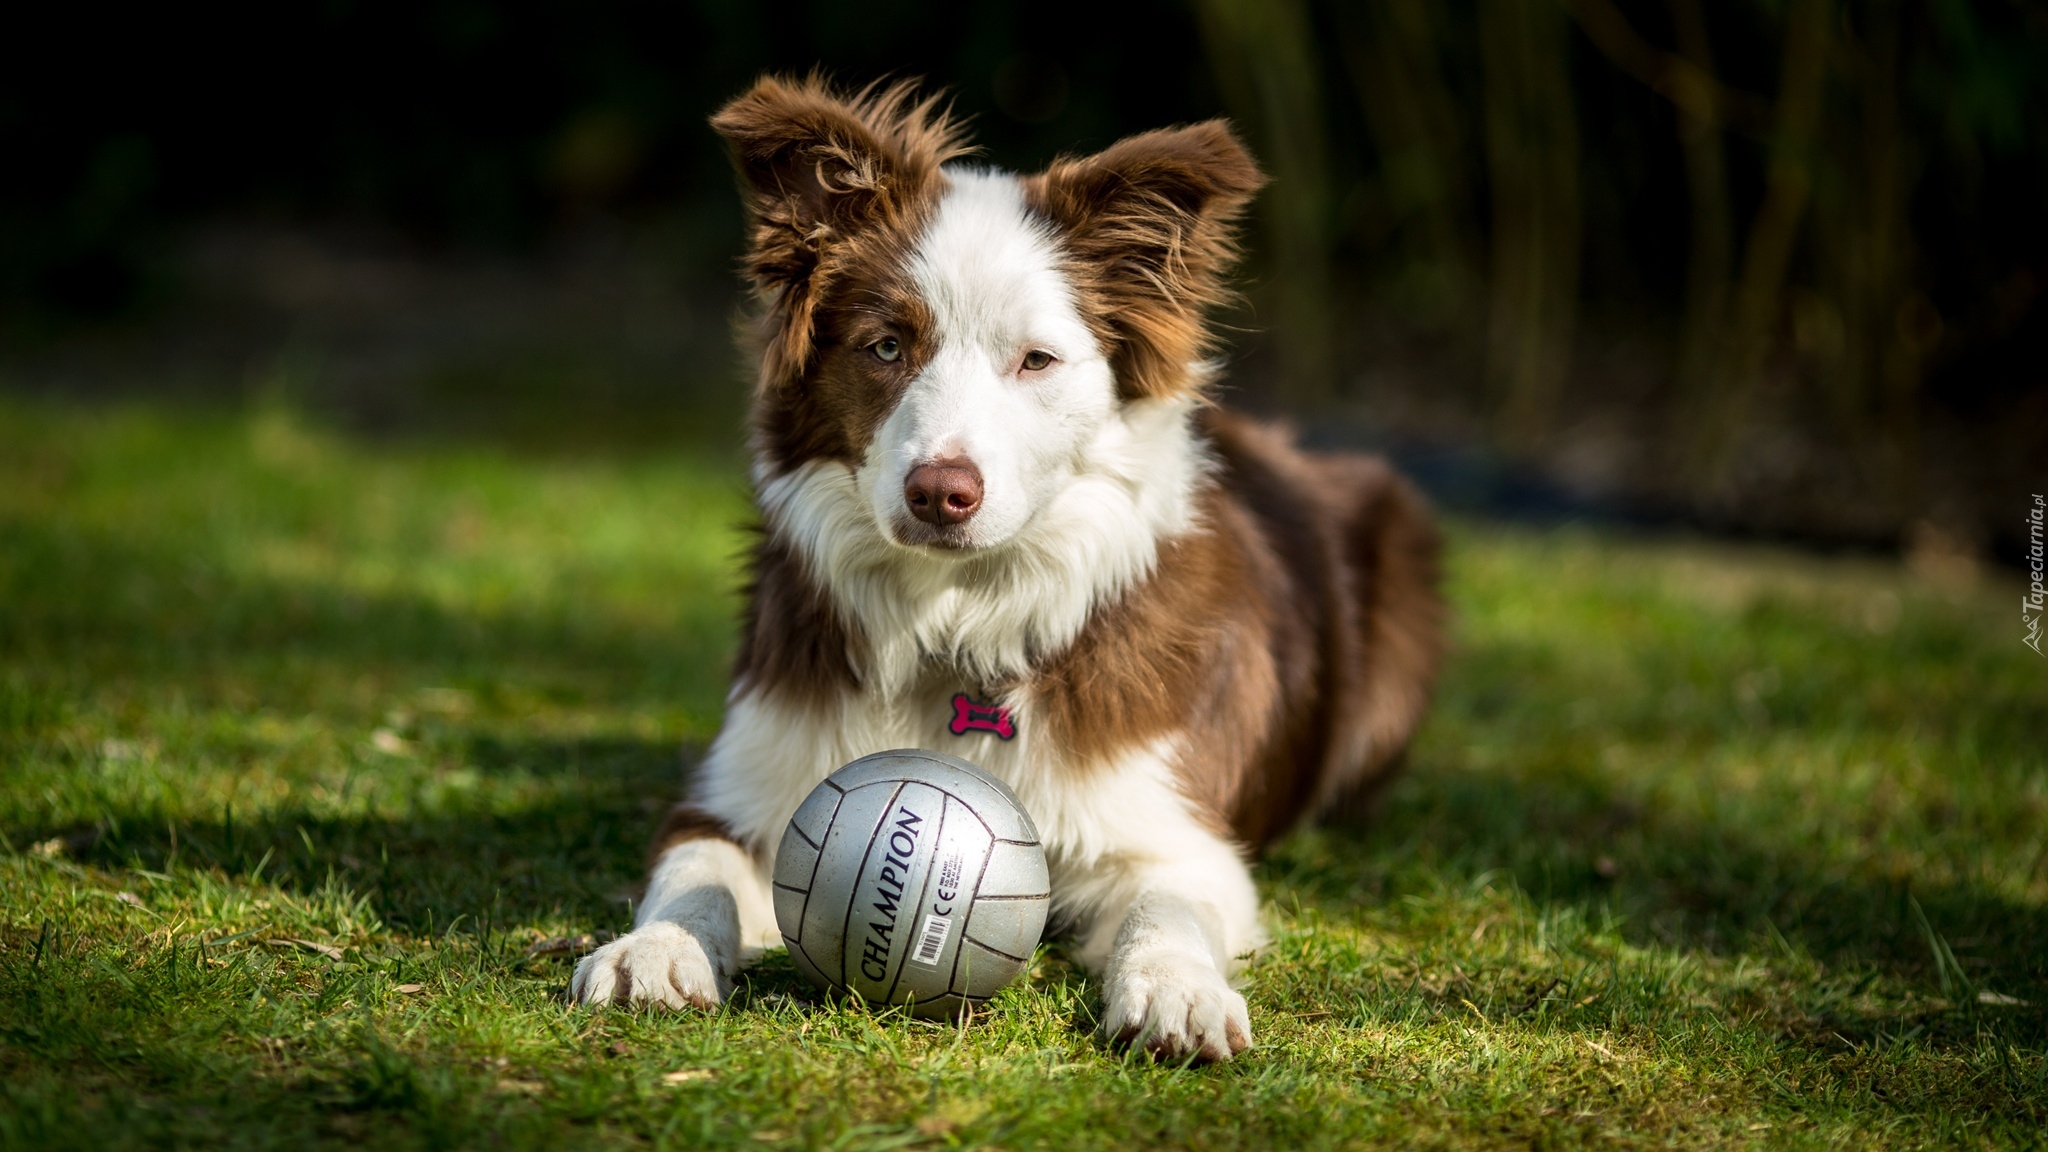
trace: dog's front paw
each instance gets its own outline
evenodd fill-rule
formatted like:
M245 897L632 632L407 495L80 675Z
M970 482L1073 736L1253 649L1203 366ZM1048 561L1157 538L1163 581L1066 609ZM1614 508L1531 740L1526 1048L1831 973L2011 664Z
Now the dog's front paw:
M584 1006L650 1004L677 1009L691 1007L710 1009L723 1000L724 990L720 977L699 940L673 923L656 922L638 929L594 951L577 965L570 987L570 1001Z
M1117 1041L1143 1047L1157 1058L1176 1060L1192 1057L1206 1062L1227 1060L1253 1043L1246 1000L1230 986L1222 974L1200 959L1167 954L1150 957L1133 957L1117 966L1108 981L1103 1032Z

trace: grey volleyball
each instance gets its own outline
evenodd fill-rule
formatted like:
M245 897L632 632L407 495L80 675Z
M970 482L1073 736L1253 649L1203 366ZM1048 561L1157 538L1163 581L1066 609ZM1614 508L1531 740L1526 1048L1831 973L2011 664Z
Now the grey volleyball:
M903 1005L920 1017L954 1017L989 998L1023 971L1041 937L1050 905L1049 873L1037 829L1015 795L1000 781L966 760L927 750L897 750L865 756L834 772L807 797L785 831L775 862L773 889L777 922L797 967L820 988L844 990L877 1005Z

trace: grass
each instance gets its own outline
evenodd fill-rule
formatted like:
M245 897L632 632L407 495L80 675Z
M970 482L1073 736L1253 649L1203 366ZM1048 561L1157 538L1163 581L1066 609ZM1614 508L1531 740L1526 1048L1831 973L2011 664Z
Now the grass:
M779 955L754 968L717 1015L584 1014L559 1003L568 961L525 953L537 940L624 928L646 834L720 715L745 504L737 461L713 458L553 459L470 448L368 445L312 430L283 410L212 414L0 405L0 1148L162 1147L1110 1147L2043 1146L2048 1105L2048 667L2021 645L2009 587L1927 587L1890 565L1713 545L1457 524L1451 559L1460 648L1406 777L1370 827L1298 833L1259 868L1275 940L1248 974L1259 1047L1223 1068L1157 1068L1092 1038L1094 991L1052 945L986 1017L961 1030L818 1001Z

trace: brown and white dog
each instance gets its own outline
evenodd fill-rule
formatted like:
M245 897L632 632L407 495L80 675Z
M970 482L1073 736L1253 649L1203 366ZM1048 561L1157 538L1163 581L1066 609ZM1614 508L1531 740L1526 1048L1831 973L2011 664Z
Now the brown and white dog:
M1224 296L1235 224L1263 177L1223 122L1147 133L1026 177L964 165L958 129L905 85L843 98L818 81L764 79L712 119L735 154L752 229L746 269L762 298L762 364L753 407L753 478L763 524L725 724L658 839L635 929L581 961L570 992L578 1002L712 1007L741 963L779 941L769 885L774 849L795 807L826 774L860 755L897 747L939 747L977 762L1012 786L1040 827L1052 870L1055 916L1104 990L1103 1031L1163 1055L1226 1059L1252 1042L1247 1009L1230 976L1262 938L1247 856L1336 799L1378 786L1423 715L1441 650L1435 536L1419 496L1381 461L1300 453L1283 435L1212 408L1206 310Z

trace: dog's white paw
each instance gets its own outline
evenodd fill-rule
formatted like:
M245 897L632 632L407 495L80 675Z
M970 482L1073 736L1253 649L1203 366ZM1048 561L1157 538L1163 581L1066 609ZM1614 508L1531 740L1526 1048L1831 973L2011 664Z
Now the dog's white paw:
M1200 959L1170 954L1132 957L1115 967L1106 990L1103 1033L1119 1041L1143 1048L1158 1058L1176 1060L1192 1057L1207 1061L1224 1061L1252 1045L1247 1003L1217 970Z
M571 1002L586 1006L651 1004L675 1009L716 1007L723 1000L724 985L701 943L682 927L658 920L605 945L580 961L570 984Z

